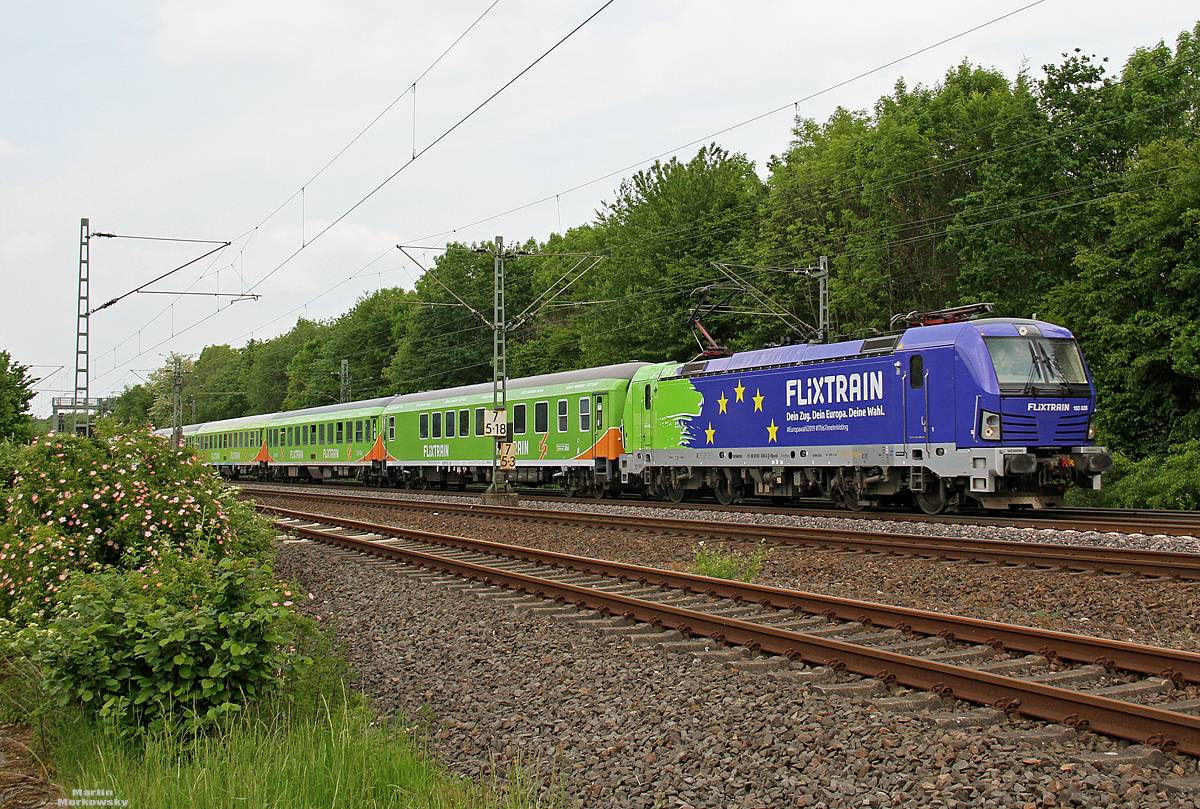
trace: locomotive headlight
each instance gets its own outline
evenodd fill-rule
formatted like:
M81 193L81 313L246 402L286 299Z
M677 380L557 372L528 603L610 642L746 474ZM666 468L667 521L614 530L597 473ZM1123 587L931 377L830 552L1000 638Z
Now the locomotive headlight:
M1091 441L1095 439L1096 428L1095 423L1095 415L1089 417L1087 431L1087 440Z
M997 441L1001 440L1001 418L999 414L987 411L981 411L979 436L981 440L993 441Z

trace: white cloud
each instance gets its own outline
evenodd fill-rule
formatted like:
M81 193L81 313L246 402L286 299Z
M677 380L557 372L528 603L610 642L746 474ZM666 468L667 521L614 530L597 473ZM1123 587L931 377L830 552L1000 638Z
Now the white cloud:
M18 232L9 236L0 248L0 254L6 262L17 262L35 259L46 259L53 253L52 237L50 232L39 230L28 232ZM3 141L0 141L0 154L4 154L3 149Z
M0 158L16 156L18 154L18 150L8 141L0 136Z
M154 41L155 50L165 61L176 64L230 57L254 58L286 56L313 50L323 50L322 42L344 22L346 15L341 3L324 0L259 0L247 3L242 0L220 0L204 3L173 0L160 6Z

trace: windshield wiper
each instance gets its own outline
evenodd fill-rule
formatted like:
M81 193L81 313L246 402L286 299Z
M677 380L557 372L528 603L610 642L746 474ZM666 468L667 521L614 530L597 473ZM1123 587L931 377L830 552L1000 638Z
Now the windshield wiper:
M1040 360L1034 347L1032 341L1026 344L1029 349L1031 362L1029 374L1026 382L1022 390L1022 395L1029 395L1032 393L1036 399L1037 391L1035 381L1040 372Z
M1039 344L1038 348L1045 364L1044 367L1050 372L1046 374L1047 381L1054 381L1062 388L1064 396L1069 395L1073 389L1072 383L1068 382L1057 360L1050 355L1043 344Z

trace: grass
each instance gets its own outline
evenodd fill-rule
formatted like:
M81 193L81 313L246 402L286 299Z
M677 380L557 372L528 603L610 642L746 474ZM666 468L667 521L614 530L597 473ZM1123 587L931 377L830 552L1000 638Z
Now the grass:
M694 549L691 573L716 578L721 578L746 582L752 582L761 572L770 551L763 539L753 550L745 553L734 550L724 550L715 546L707 546L703 541Z
M192 739L169 730L124 740L82 717L61 725L54 734L53 748L59 772L70 798L73 789L107 791L107 797L129 801L130 806L187 807L194 809L223 809L240 806L279 809L421 807L512 807L524 805L520 798L453 779L396 726L371 724L363 711L342 700L337 705L326 704L318 716L296 720L279 713L265 717L251 714L231 721L218 731Z
M519 765L510 770L507 782L472 782L450 775L399 722L374 722L361 696L347 687L353 672L322 634L299 632L297 639L315 661L269 701L231 717L209 732L193 736L174 726L160 732L122 733L78 708L49 715L30 709L42 701L37 674L12 656L1 662L0 693L9 720L20 718L32 728L26 733L44 761L52 761L48 775L69 799L127 801L130 807L305 809L324 807L343 809L525 809L536 805L536 788ZM56 801L54 785L44 781L30 793ZM0 775L25 778L17 772Z

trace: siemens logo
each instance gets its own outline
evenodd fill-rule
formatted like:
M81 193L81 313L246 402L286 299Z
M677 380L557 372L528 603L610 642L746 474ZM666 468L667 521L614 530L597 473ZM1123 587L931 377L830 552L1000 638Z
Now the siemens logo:
M1027 411L1035 411L1039 412L1046 411L1056 411L1067 412L1071 410L1071 405L1067 403L1030 402L1027 406Z
M788 380L786 384L787 397L787 406L843 402L883 400L883 371L860 373L843 374L803 379Z

